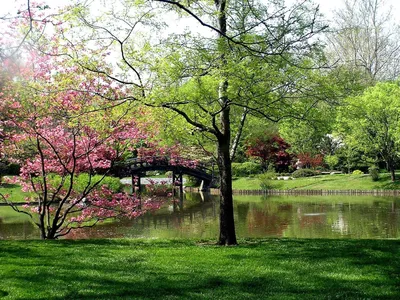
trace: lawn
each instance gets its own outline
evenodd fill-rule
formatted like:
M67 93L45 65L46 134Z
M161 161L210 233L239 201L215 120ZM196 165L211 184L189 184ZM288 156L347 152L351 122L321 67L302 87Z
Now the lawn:
M220 247L207 243L197 243L193 241L137 240L19 241L0 241L0 299L187 299L381 299L400 299L400 262L398 258L400 254L400 241L388 240L309 240L265 239L242 241L240 245L235 247Z
M400 189L400 181L392 182L391 183L389 174L380 174L380 179L374 183L369 175L358 175L337 174L333 175L324 175L302 178L298 178L291 180L272 180L273 189L286 190L295 189L304 190L372 190L376 189L378 190L383 189L387 190L394 189ZM233 180L233 190L256 190L260 189L260 181L255 177L253 178L237 178Z
M4 195L9 195L9 196L8 200L14 202L25 202L25 197L29 196L29 193L22 192L20 186L13 184L3 183L1 184L0 185L0 193ZM0 199L0 203L2 203L2 199Z

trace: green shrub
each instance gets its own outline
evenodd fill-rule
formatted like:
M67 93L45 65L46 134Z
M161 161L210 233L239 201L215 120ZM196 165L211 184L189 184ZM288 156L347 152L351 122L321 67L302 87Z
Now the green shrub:
M335 155L327 155L325 156L324 157L324 162L329 166L330 170L334 170L334 168L338 165L339 161L339 157Z
M319 173L313 170L309 169L298 169L292 173L292 176L293 178L308 177L314 176L319 174Z
M354 175L360 175L365 174L360 170L355 170L351 173Z
M0 174L3 175L16 176L20 174L20 167L18 164L10 163L6 163L0 162Z
M276 179L276 175L275 171L271 170L268 171L259 175L258 178L260 182L260 187L262 190L266 190L273 189L274 185L272 180Z
M201 179L198 178L193 176L186 176L186 181L185 186L191 187L195 187L200 186L201 182Z
M104 176L100 175L95 175L90 178L89 174L83 173L76 177L75 180L74 185L79 191L83 191L88 184L89 184L89 180L91 181L91 185L92 185L98 182ZM121 192L123 188L123 184L121 183L119 178L107 176L103 178L103 180L97 185L100 187L104 185L105 185L114 192L117 193L117 192Z
M121 192L123 188L123 184L121 182L119 178L115 177L106 176L101 182L100 185L105 185L114 192ZM95 175L94 181L96 182L101 179L100 175ZM97 176L99 177L97 180Z
M290 176L293 174L289 173L279 173L278 176Z
M371 177L372 181L378 181L379 179L379 168L375 166L371 166L368 170Z
M243 177L247 176L254 175L261 173L261 165L257 163L251 162L245 162L243 163L232 163L232 175L235 177Z

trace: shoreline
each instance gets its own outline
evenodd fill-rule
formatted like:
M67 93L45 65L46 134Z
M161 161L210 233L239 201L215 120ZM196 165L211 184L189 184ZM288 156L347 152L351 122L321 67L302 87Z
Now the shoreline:
M234 195L311 195L355 195L353 196L362 195L385 196L400 196L400 190L386 190L382 189L366 190L356 190L358 189L350 190L323 190L319 189L311 190L313 189L302 190L298 189L284 190L260 190L262 189L254 190L234 190L232 191ZM185 192L200 192L199 187L185 187ZM213 195L219 195L219 189L211 188L208 192Z

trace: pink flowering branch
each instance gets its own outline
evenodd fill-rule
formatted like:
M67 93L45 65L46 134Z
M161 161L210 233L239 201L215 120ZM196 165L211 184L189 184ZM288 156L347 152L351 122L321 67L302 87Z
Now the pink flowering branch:
M1 148L8 157L21 164L21 175L13 181L20 184L23 191L31 193L35 196L28 197L24 206L20 207L3 197L16 211L29 215L39 227L42 238L51 239L63 236L76 228L91 226L110 218L123 217L133 218L141 215L147 211L160 208L161 203L152 198L142 201L131 195L112 191L102 183L115 162L140 141L145 140L148 136L146 132L138 127L136 121L128 118L130 106L126 105L121 111L113 111L108 105L106 110L92 110L104 102L104 99L97 97L95 93L79 92L75 89L58 91L54 90L50 93L41 92L50 85L64 85L63 81L56 81L64 78L69 85L72 70L55 66L58 78L51 78L46 70L51 70L50 59L46 60L33 54L32 59L45 67L41 69L19 73L20 81L14 82L11 77L2 92L2 101L0 105L0 111L5 120L0 125L7 127L7 135L2 139ZM82 186L77 185L83 173L88 175ZM114 87L102 82L102 89L113 91ZM99 172L103 174L99 177L93 176ZM27 90L30 85L38 88ZM89 78L86 82L96 83ZM85 117L78 119L74 114ZM25 85L18 85L23 81Z

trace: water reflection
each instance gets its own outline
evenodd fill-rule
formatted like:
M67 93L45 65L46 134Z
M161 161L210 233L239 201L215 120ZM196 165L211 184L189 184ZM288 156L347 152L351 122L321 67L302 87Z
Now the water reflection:
M238 237L287 237L310 238L400 238L400 200L393 197L359 196L273 196L269 197L253 196L235 196L235 217ZM218 216L218 200L215 196L195 194L186 194L183 201L168 202L161 210L147 214L135 220L123 220L73 232L68 238L136 237L159 238L217 238L219 223ZM38 231L28 220L17 215L5 207L0 207L0 239L15 239L38 238Z

